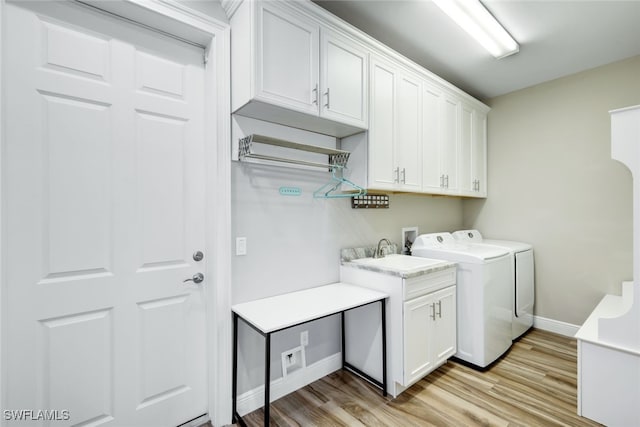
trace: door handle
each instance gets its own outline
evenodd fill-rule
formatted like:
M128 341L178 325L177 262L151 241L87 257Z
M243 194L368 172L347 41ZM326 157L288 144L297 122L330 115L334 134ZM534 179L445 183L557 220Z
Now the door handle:
M201 273L199 272L195 274L191 278L184 280L183 283L190 282L188 281L192 281L196 284L202 283L204 279L204 275Z

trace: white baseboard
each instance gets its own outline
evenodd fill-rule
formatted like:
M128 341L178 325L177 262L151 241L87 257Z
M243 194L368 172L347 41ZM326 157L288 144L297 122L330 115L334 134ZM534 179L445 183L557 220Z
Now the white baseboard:
M342 357L340 352L309 365L305 368L291 373L284 377L271 382L270 395L270 400L274 401L319 379L337 370L341 369L342 365ZM237 405L237 411L242 416L264 406L264 386L260 386L238 396Z
M534 321L533 326L536 328L547 331L552 332L569 337L574 337L579 330L580 326L552 319L550 319L538 316L534 316Z

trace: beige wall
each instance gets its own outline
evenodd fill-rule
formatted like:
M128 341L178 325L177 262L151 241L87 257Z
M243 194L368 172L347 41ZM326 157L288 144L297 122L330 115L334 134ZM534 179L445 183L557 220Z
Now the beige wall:
M536 262L536 315L577 325L582 323L605 293L620 293L620 281L632 279L632 191L631 174L624 166L610 158L610 122L608 110L640 104L640 56L566 77L492 99L488 103L491 107L488 132L488 162L489 198L483 201L470 200L463 202L463 220L466 227L478 228L485 236L525 241L534 244Z

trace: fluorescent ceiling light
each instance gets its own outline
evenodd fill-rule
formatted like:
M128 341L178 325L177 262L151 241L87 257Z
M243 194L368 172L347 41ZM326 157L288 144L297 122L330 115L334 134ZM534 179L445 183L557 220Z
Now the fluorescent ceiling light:
M507 32L482 4L479 0L432 0L438 6L451 18L495 57L499 59L513 54L519 52L519 45Z

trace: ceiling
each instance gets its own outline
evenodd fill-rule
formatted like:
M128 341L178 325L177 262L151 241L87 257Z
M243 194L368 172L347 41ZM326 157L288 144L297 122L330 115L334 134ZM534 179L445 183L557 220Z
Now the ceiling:
M640 0L482 0L485 6L520 44L520 53L501 59L495 59L435 5L429 0L312 0L319 5L417 63L479 99L484 100L543 82L640 54Z

